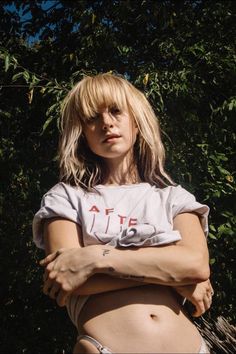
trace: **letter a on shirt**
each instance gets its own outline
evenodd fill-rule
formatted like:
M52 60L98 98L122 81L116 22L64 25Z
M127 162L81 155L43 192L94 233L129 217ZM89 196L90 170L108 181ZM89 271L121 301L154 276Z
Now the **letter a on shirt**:
M97 205L93 205L89 211L97 212L101 212L100 211L96 206Z

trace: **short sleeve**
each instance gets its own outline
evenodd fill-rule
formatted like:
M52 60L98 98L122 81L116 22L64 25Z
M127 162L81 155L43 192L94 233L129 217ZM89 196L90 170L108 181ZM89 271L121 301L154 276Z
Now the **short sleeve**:
M197 202L195 196L180 186L176 186L178 187L173 187L171 199L172 214L172 218L173 218L179 214L187 212L192 212L196 213L199 217L202 227L203 231L207 237L208 231L208 222L209 208L207 205Z
M40 209L38 211L34 216L32 228L33 228L33 240L37 247L44 249L43 232L43 221L50 218L59 217L67 219L79 224L80 224L78 209L78 203L75 198L73 192L69 190L63 183L59 183L43 196Z

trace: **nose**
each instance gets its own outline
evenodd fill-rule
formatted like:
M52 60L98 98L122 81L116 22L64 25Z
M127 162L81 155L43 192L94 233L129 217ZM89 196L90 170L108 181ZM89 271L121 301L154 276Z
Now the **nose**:
M110 112L104 112L101 114L102 122L102 128L103 130L107 130L108 128L112 128L114 124L112 116L108 113Z

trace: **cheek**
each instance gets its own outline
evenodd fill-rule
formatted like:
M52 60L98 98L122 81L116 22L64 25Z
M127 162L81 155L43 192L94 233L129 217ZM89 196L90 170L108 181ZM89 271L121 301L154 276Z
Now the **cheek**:
M86 129L84 129L84 135L86 139L88 142L92 142L95 138L96 140L96 131L94 127L86 127Z
M94 142L93 134L87 130L84 132L84 135L85 141L89 148L92 150L93 140Z
M93 149L95 149L97 145L96 141L93 137L89 137L87 140L87 144L89 148L93 151L95 150Z

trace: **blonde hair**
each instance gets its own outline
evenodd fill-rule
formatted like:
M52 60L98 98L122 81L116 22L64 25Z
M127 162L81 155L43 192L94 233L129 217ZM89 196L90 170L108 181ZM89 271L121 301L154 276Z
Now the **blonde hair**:
M114 105L121 110L127 111L133 118L137 126L139 132L134 147L134 156L135 160L141 180L157 186L162 187L173 183L171 179L164 169L165 152L161 139L159 124L154 112L144 94L137 89L125 79L119 76L106 73L97 75L92 77L88 76L82 79L68 94L63 102L61 122L61 137L59 147L60 175L61 181L89 190L97 184L103 183L106 171L104 163L102 158L94 154L88 147L84 137L82 127L85 122L96 114L101 106L109 107Z

